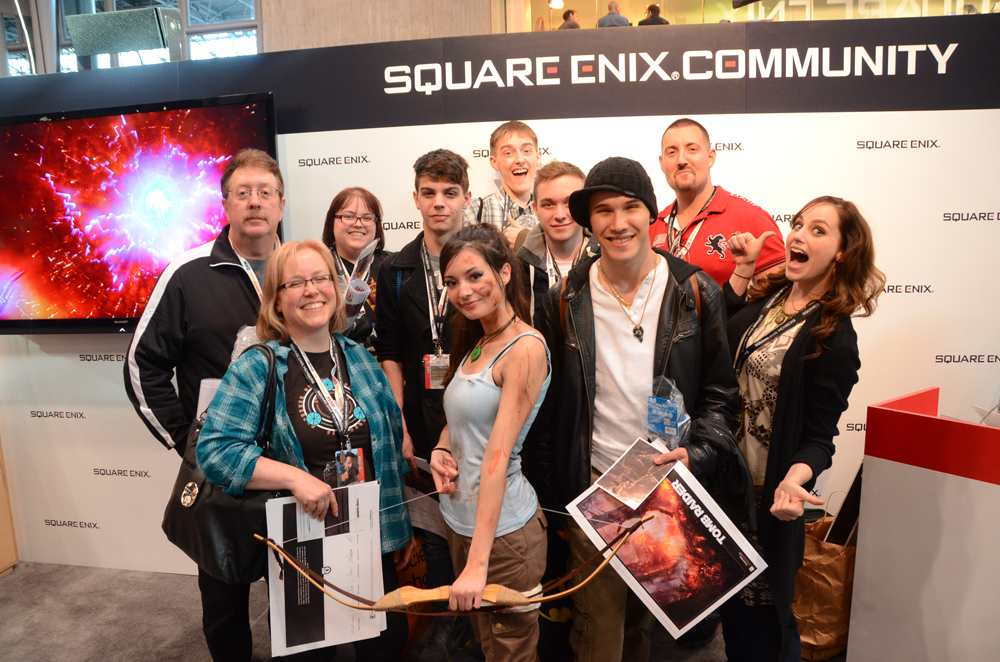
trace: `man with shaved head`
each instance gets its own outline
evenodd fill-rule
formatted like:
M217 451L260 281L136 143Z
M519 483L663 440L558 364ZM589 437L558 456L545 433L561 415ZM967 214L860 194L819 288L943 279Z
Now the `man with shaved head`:
M607 4L609 13L605 16L600 18L598 22L598 27L602 28L607 27L622 27L630 25L629 21L620 13L620 6L617 1L613 0Z
M728 239L735 232L749 232L757 237L770 230L775 234L767 240L758 259L754 278L758 279L773 271L782 269L784 264L784 249L779 230L769 214L745 198L732 194L712 183L711 170L715 163L716 154L704 125L690 118L674 120L661 137L660 167L677 198L675 202L662 209L648 231L652 245L700 267L721 285L728 281L736 266L728 249Z

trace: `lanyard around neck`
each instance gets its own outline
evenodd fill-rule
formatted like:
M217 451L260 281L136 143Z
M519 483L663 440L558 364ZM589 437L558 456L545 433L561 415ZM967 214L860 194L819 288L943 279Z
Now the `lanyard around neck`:
M263 298L262 287L252 267L246 258L243 257L235 248L230 237L229 237L229 243L244 270L250 279L260 300ZM280 242L276 238L275 243L275 249L280 246Z
M545 242L546 260L546 269L548 278L549 288L553 287L560 279L563 275L560 271L543 236L543 241ZM586 250L588 242L587 237L583 236L581 242L581 247L577 252L572 262L571 268L575 268L582 258Z
M706 219L702 219L696 222L690 232L688 239L683 247L680 246L680 240L685 230L680 229L674 230L674 226L677 214L678 202L675 202L667 221L668 231L668 244L669 250L674 256L685 260L702 225ZM700 216L707 208L711 203L717 191L717 187L713 187L712 194L695 217Z
M437 283L438 279L432 267L429 253L425 240L421 244L421 255L423 263L428 300L430 325L435 348L438 355L442 354L442 339L444 330L445 316L448 306L447 293L445 287L438 290Z
M331 336L330 356L333 363L331 378L333 385L333 394L326 388L321 377L307 356L293 340L291 344L293 353L298 361L306 380L315 391L319 394L321 402L325 405L332 418L334 425L341 434L346 448L350 451L350 441L347 429L348 416L347 407L347 400L343 377L334 348L335 339Z
M820 306L819 300L814 300L788 320L774 329L764 337L753 343L749 343L749 339L768 315L775 305L783 305L784 298L790 289L790 285L777 292L768 300L757 319L746 334L743 347L737 356L734 367L734 371L738 376L750 355L802 321Z

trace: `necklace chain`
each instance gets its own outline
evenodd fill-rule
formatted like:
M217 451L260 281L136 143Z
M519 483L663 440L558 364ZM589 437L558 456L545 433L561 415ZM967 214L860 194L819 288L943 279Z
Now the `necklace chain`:
M644 331L641 324L649 301L652 288L652 281L650 287L650 291L645 298L638 322L633 321L630 311L630 307L616 290L603 268L602 259L598 259L598 270L633 327L633 334L641 344L643 340ZM654 261L653 280L655 280L656 272L660 258L656 256Z
M516 314L511 317L511 319L496 331L490 334L483 336L471 352L470 358L472 362L475 362L481 355L483 347L506 330L517 318Z
M796 310L793 306L793 313L789 314L785 312L784 307L785 304L788 300L789 291L781 299L778 305L775 306L774 320L777 326L780 326L803 310L811 302L808 302L798 309Z

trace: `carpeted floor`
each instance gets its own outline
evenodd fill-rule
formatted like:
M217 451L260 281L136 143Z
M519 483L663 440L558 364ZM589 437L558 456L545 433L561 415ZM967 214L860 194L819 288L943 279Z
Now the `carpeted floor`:
M34 563L19 563L10 575L0 579L0 661L44 660L48 662L131 662L139 660L161 661L210 662L210 657L200 629L201 609L196 577L192 576ZM662 628L656 626L651 659L663 662L724 662L725 656L720 631L712 644L698 651L687 651L678 647ZM254 661L270 659L270 641L268 632L266 584L259 582L251 590L251 616L254 638ZM340 646L336 662L354 661L352 646Z

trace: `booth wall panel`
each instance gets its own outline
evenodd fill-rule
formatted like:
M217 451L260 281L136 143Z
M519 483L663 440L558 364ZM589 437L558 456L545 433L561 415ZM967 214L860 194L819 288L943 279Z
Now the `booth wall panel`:
M996 662L1000 648L1000 631L996 623L996 608L1000 586L1000 568L995 559L1000 542L1000 486L872 457L866 457L847 662L883 662L890 659L911 662L961 661L966 662Z

